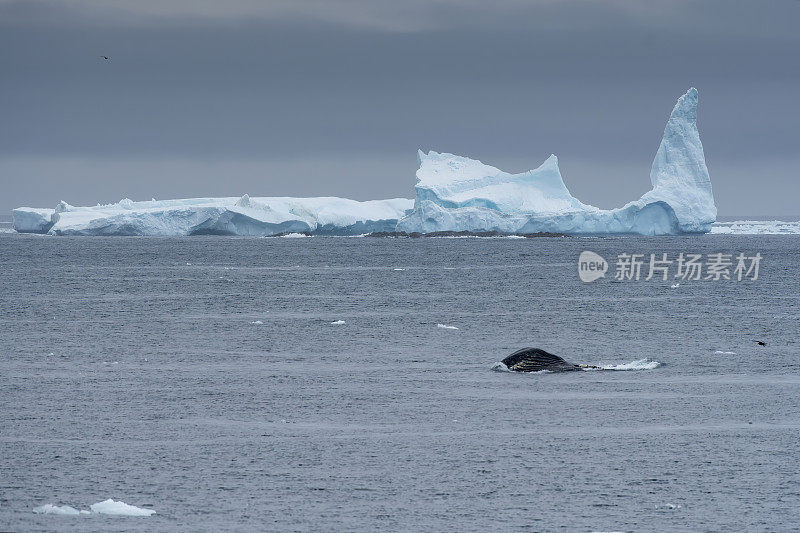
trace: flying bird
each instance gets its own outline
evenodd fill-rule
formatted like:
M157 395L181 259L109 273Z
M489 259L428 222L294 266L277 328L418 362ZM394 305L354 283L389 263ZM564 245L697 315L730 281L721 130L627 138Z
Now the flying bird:
M102 56L104 60L110 60L109 56L106 56L104 55Z
M766 343L762 341L758 341L754 340L758 345L762 346L766 346Z

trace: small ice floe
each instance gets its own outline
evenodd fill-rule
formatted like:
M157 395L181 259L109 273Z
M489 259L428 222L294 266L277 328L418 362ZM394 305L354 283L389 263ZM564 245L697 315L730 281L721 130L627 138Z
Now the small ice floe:
M405 268L394 268L391 270L396 271L405 271Z
M437 328L443 329L454 330L459 330L459 328L455 326L442 324L441 323L437 323Z
M646 358L637 360L627 363L616 365L609 365L599 366L603 370L618 370L622 371L637 370L651 370L661 366L662 363L655 361L651 361Z
M308 235L301 233L289 233L281 236L284 238L303 238L310 237L310 235Z
M54 352L50 352L49 351L48 356L53 356L55 355Z
M256 320L249 323L252 325L263 325L263 321L259 320Z
M337 320L329 323L331 324L329 325L344 325L345 323L345 321L343 320Z
M680 283L678 282L675 283L670 286L670 287L674 289L679 287L680 285Z
M189 262L184 263L187 265L185 266L191 266L191 263Z
M140 508L121 501L116 501L112 499L109 499L90 505L91 513L120 516L150 516L156 513L156 510Z
M715 354L724 355L736 355L736 353L732 351L728 351L716 350L714 352Z
M658 508L673 510L682 508L682 505L678 504L666 503L666 504L658 506L656 506L656 509L660 509Z
M119 361L103 361L102 364L107 365L118 365L119 363Z
M150 516L156 513L156 510L140 508L121 501L116 501L112 499L107 500L90 505L90 510L79 510L70 506L66 505L61 506L52 504L47 504L34 508L33 512L39 514L50 514L57 515L74 516L94 514L99 514L121 516Z
M51 504L47 504L34 508L33 512L37 514L48 514L70 516L77 516L83 514L90 514L90 512L85 510L79 510L67 505L62 506Z

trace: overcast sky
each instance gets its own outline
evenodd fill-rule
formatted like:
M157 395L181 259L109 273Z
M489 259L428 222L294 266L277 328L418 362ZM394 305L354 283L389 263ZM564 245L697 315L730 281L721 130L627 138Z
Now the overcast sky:
M650 165L674 101L692 85L700 91L698 122L720 215L800 215L800 0L433 0L224 0L0 0L0 219L17 206L54 207L60 199L79 206L133 199L209 196L337 195L361 199L413 196L417 148L465 155L514 173L539 166L550 153L557 154L566 185L581 201L606 208L619 206L648 190Z

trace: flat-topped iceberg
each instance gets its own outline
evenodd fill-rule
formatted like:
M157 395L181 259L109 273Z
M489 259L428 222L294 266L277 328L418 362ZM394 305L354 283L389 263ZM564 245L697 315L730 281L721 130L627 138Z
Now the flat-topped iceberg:
M692 88L678 100L670 117L650 172L650 178L653 188L639 199L614 210L604 210L584 204L570 194L563 181L556 156L552 154L539 168L520 174L510 174L476 160L445 153L419 151L415 205L413 211L398 222L397 231L429 233L440 231L457 231L517 233L551 232L581 234L633 234L654 235L708 232L716 218L716 211L702 146L696 126L697 90Z
M616 209L604 210L581 202L570 194L563 181L556 156L552 154L539 168L520 174L510 174L476 160L445 153L418 151L416 199L358 201L333 197L309 198L270 197L212 198L136 202L126 199L117 203L90 207L74 207L62 201L55 209L19 208L13 211L14 228L19 232L46 233L57 235L248 235L261 236L292 233L309 233L325 235L353 235L375 232L431 233L436 232L496 232L512 234L546 233L593 234L632 234L655 235L709 232L716 218L716 210L702 146L696 124L697 90L692 88L678 100L670 117L650 172L651 190L638 199Z
M44 233L55 235L139 235L162 236L200 235L239 235L266 236L279 234L308 232L329 235L355 235L372 232L393 231L399 218L412 208L413 201L409 199L376 200L363 202L335 197L305 198L272 197L254 198L245 195L239 198L204 198L158 201L134 201L124 199L117 203L90 207L74 207L62 201L54 210L19 208L13 211L14 228L19 232Z

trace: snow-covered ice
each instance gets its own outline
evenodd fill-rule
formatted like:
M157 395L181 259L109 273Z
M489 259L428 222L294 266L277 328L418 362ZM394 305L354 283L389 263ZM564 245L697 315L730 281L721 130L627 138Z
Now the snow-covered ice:
M765 221L740 220L728 222L718 222L713 225L711 229L711 234L800 234L800 221L781 221L777 220Z
M56 235L139 235L162 236L198 235L236 235L267 236L281 234L297 237L306 232L325 235L358 235L371 232L393 231L397 222L413 205L413 201L408 199L375 200L362 202L334 197L304 198L274 197L252 198L246 195L239 198L204 198L135 202L126 198L116 203L89 207L75 207L62 201L55 209L19 208L13 210L14 227L18 232L45 233Z
M48 514L72 516L95 514L100 514L120 516L150 516L156 513L156 510L140 508L121 501L116 501L112 499L108 499L91 505L89 510L79 510L68 505L61 505L47 504L34 508L33 512L39 514Z
M156 510L140 508L121 501L116 501L112 499L108 499L91 505L90 508L93 513L120 516L150 516L156 513Z
M32 233L47 233L52 225L51 220L54 213L54 209L21 207L13 210L12 214L13 220L13 227L17 232Z
M716 218L716 211L702 146L696 126L697 90L692 88L678 100L668 121L650 172L651 189L639 199L617 209L604 210L582 203L570 194L563 181L556 156L552 154L539 168L520 174L510 174L476 160L447 153L418 151L419 169L417 173L415 209L397 223L397 231L428 233L436 231L498 231L504 233L548 232L582 234L636 234L651 235L708 232Z
M441 231L498 232L512 234L543 232L579 234L633 234L654 235L710 232L717 215L696 121L698 93L693 87L678 100L668 121L650 172L651 190L638 199L616 209L605 210L583 203L571 195L562 178L556 156L552 154L539 168L520 174L510 174L473 159L445 153L418 151L419 166L414 200L399 198L386 200L358 201L335 197L300 198L282 197L241 197L135 201L126 198L116 203L79 208L62 201L55 209L19 207L13 211L13 227L19 232L59 235L236 235L301 237L308 233L316 235L362 235L367 233L400 231L427 233ZM743 224L715 225L713 232L737 232ZM780 226L764 226L783 233L800 230L800 225Z
M80 511L70 506L66 505L61 506L52 504L47 504L34 508L33 512L37 514L47 514L71 516L77 516L83 514L88 514L91 512L84 510Z

